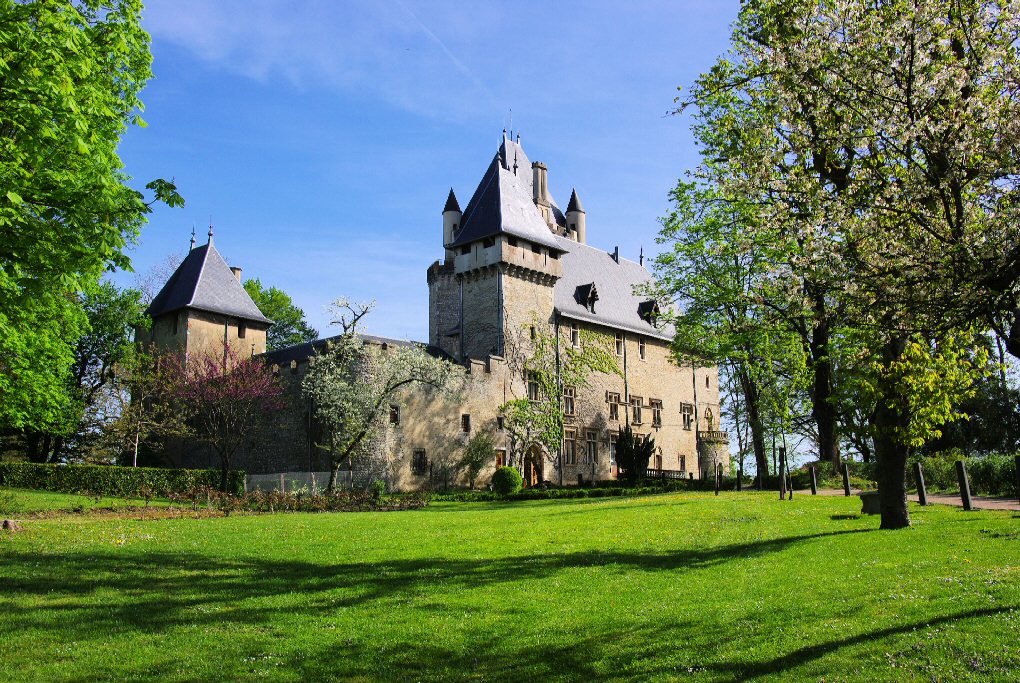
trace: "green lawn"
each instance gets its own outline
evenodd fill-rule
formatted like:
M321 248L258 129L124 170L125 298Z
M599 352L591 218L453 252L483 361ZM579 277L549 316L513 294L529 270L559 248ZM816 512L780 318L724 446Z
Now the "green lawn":
M878 518L858 518L859 499L802 496L780 503L774 493L681 494L646 497L497 504L444 503L405 513L298 514L145 520L81 516L28 520L21 533L0 535L0 678L13 681L380 680L735 680L1017 680L1020 663L1020 515L913 506L914 528L893 532L878 531Z
M51 511L80 512L87 512L98 508L102 509L132 507L145 507L145 499L129 499L103 496L99 497L44 491L6 488L0 487L0 516L7 517ZM168 506L168 501L154 499L149 502L150 506Z

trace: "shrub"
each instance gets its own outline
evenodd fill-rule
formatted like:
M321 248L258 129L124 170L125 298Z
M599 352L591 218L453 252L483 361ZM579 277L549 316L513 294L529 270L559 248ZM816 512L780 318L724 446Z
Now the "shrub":
M491 483L494 492L500 495L505 496L516 494L522 490L523 484L523 479L521 474L516 468L505 466L497 469L493 475Z
M972 493L976 495L1003 496L1017 496L1015 456L1011 454L993 453L985 455L968 457L958 450L949 450L927 456L912 458L908 468L908 483L915 488L913 464L919 460L922 464L926 487L933 491L957 492L959 487L955 462L962 459L966 465Z
M0 485L16 488L47 490L67 493L92 494L126 497L167 497L205 487L219 487L221 474L219 470L201 470L131 467L104 465L62 465L16 462L0 463ZM244 490L245 474L241 471L231 471L228 487L231 492L239 493Z
M370 492L374 500L379 500L386 494L386 483L383 479L374 479L370 487Z

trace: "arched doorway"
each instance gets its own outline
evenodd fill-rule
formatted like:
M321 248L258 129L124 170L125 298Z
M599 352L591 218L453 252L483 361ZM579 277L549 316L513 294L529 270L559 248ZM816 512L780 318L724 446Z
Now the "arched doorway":
M523 478L525 487L535 486L543 481L543 465L544 459L541 447L534 445L528 449L524 459Z

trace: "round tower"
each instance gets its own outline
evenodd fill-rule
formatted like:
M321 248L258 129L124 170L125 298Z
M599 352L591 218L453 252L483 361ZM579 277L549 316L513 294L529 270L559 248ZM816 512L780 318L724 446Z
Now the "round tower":
M586 216L575 188L572 192L565 215L567 227L566 228L568 236L580 243L586 244Z
M455 252L447 247L452 244L456 234L460 227L462 219L462 212L454 192L451 187L443 212L443 244L446 249L445 255L446 259L451 259L455 257Z

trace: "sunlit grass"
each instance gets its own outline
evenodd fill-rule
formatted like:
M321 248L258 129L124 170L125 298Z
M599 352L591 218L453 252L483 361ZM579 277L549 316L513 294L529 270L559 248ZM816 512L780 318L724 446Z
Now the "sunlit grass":
M422 511L395 513L295 514L143 521L82 516L28 520L22 533L0 536L0 678L7 680L561 680L780 679L789 680L1015 680L1020 661L1020 515L912 506L913 529L879 532L877 517L859 517L859 499L800 496L782 503L772 493L684 494L647 497L495 504L438 503Z

